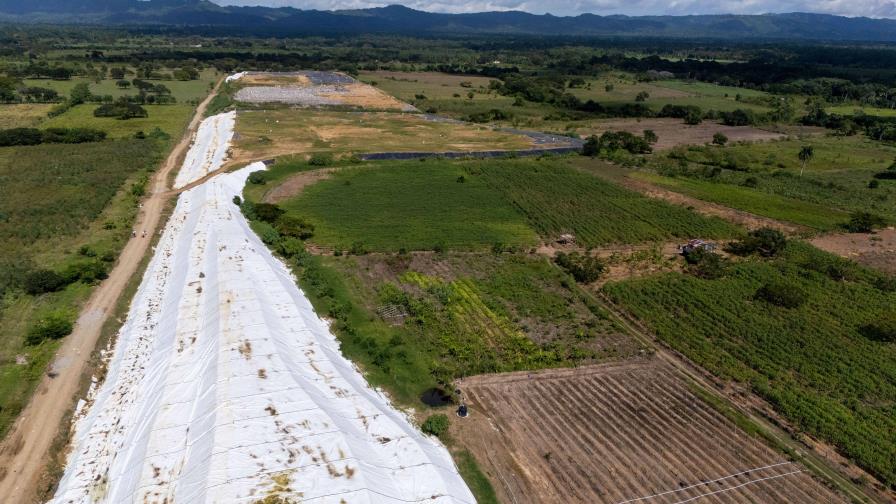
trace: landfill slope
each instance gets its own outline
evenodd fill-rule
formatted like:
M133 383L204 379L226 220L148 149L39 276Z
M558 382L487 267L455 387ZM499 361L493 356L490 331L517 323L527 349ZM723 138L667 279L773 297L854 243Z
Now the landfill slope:
M53 503L253 503L277 496L276 502L331 503L471 503L475 501L444 446L417 431L381 394L370 388L356 368L340 354L337 342L296 284L290 272L259 240L233 201L251 171L264 168L260 163L212 179L182 194L158 245L112 351L104 383L94 388L77 413L72 450Z
M174 188L182 188L200 179L221 167L227 157L231 142L233 140L236 115L235 110L210 117L202 121L196 133L194 141L185 157L183 165L179 171L174 184Z

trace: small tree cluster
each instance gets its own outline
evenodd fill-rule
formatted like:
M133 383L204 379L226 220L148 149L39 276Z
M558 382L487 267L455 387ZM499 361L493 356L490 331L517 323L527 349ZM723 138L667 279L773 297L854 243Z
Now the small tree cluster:
M599 258L577 252L567 253L560 252L554 259L555 263L575 278L576 281L582 283L591 283L597 280L605 270L605 265Z
M450 425L448 417L444 414L435 414L428 417L421 426L422 431L425 433L436 436L440 438L446 434Z
M860 328L860 333L867 338L876 341L887 342L891 343L896 341L896 313L889 313L869 323Z
M606 131L599 138L593 135L586 140L583 149L583 155L593 157L605 152L610 153L614 151L623 150L633 154L646 154L652 151L650 140L656 141L656 134L648 134L648 138L638 136L628 132L620 131L621 132Z
M36 345L48 339L59 339L66 336L72 332L73 328L73 324L70 317L62 313L52 313L37 321L34 325L29 328L26 335L25 343L28 345Z
M715 279L723 277L728 264L726 259L719 254L700 248L695 248L684 255L685 259L688 264L688 271L695 276L706 279Z
M802 289L791 282L781 281L774 281L763 285L756 293L754 298L763 300L773 305L792 309L801 306L806 300L806 296Z
M732 253L739 255L748 255L756 253L764 257L772 257L783 251L786 246L786 238L780 231L766 227L749 232L748 236L738 242L734 242L728 246L727 250Z
M850 219L844 226L846 230L852 233L869 233L877 228L884 227L887 223L886 219L881 216L864 211L852 213Z

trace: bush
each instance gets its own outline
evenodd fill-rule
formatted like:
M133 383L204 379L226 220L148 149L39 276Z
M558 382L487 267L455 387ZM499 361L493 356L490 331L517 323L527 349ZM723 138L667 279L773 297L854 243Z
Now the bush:
M712 143L716 145L723 146L728 142L728 137L722 133L718 132L713 135Z
M574 277L577 282L584 283L590 283L596 281L605 270L605 266L599 258L588 255L575 252L567 254L562 252L557 254L554 260L556 264Z
M867 338L876 341L893 343L891 342L896 342L896 313L888 313L870 323L863 326L859 329L860 333Z
M136 104L130 103L125 100L120 100L116 102L102 105L95 109L93 115L96 117L107 117L116 118L121 120L125 120L133 118L144 118L148 117L148 112L141 106Z
M786 246L786 237L779 231L771 228L765 227L750 232L747 237L738 242L731 243L727 249L730 252L739 255L746 255L757 253L764 257L772 257L783 251Z
M30 272L25 276L23 285L25 292L31 295L37 295L56 291L65 286L66 283L62 276L55 272L50 270L41 269Z
M253 217L250 219L257 219L274 225L280 217L286 212L275 204L263 203L258 203L253 205L254 213Z
M265 170L258 170L260 171L255 171L249 174L248 179L248 183L256 185L265 185L267 181L266 174Z
M689 266L688 271L699 278L710 279L717 279L722 277L725 273L727 265L726 259L719 254L708 251L702 248L696 248L685 254L684 257Z
M799 307L806 301L806 294L796 285L790 282L774 281L766 284L759 289L755 294L755 298L766 301L774 305L790 309Z
M272 225L263 221L255 221L250 224L252 228L263 242L267 245L273 245L278 243L280 239L280 235Z
M870 233L876 228L882 227L886 225L886 221L883 217L867 212L856 212L852 214L849 221L844 226L846 230L852 233Z
M242 200L240 196L239 195L235 195L232 200L233 204L237 206L241 206L242 204Z
M314 166L326 166L333 163L333 159L330 155L322 153L314 153L309 159L308 164Z
M66 284L73 283L79 281L86 283L93 283L108 278L107 267L101 260L93 259L91 260L82 260L71 263L64 268L61 275Z
M306 240L312 237L314 233L314 225L301 218L287 215L281 215L276 221L275 228L281 235Z
M25 343L30 346L36 345L48 339L59 339L66 336L72 332L73 328L73 324L69 317L65 314L56 312L52 313L41 319L28 329L26 336Z
M424 433L436 436L440 438L447 433L450 425L448 417L444 414L435 414L428 417L421 426L421 429Z

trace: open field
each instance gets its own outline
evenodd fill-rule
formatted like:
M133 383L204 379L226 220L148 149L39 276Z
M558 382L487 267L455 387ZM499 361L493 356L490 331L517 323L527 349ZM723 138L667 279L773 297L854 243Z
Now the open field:
M23 83L27 86L41 87L56 90L60 96L68 97L73 89L78 83L87 83L92 94L100 96L111 96L115 98L127 95L135 95L139 91L132 87L125 89L119 88L116 84L116 80L110 79L104 79L97 82L90 79L77 77L67 80L32 79L25 79ZM214 69L208 69L201 72L199 79L186 81L174 80L154 80L144 79L153 84L161 84L170 89L172 95L181 103L195 102L205 97L217 79L219 74ZM135 76L129 75L126 79L131 80Z
M891 227L871 233L843 233L819 236L812 239L810 243L819 248L826 251L857 262L862 265L892 274L896 274L896 229Z
M73 107L63 114L42 122L41 127L48 128L58 127L67 128L92 128L107 131L110 138L130 138L140 131L149 134L154 128L158 128L172 137L178 137L189 121L195 106L185 104L163 105L144 105L149 115L145 118L135 118L124 120L108 117L94 117L93 112L99 105L85 104Z
M581 136L586 137L592 135L599 135L606 131L625 131L638 135L642 135L644 130L652 130L658 135L658 141L653 145L654 150L663 150L682 145L697 145L708 144L712 142L714 133L723 133L731 143L742 142L758 142L784 138L782 134L747 126L727 126L722 124L706 121L698 125L685 125L682 120L669 118L657 118L655 119L613 119L594 121L590 121L576 128L575 132Z
M672 178L646 172L632 172L631 177L695 198L778 220L796 224L821 231L834 229L846 222L849 217L848 212L834 209L824 205L768 193L758 189L731 184L727 184L693 178L678 177Z
M868 333L870 325L892 314L896 294L881 275L797 242L791 242L782 256L771 260L748 259L734 263L720 280L704 280L691 275L671 274L607 285L603 289L615 301L643 321L661 340L720 378L740 382L768 400L776 410L797 427L836 446L840 452L891 486L896 479L895 450L896 417L891 413L896 395L896 346L875 339ZM783 282L804 301L791 309L777 306L756 297L760 288L773 282Z
M768 95L762 92L739 88L728 87L705 83L690 83L679 81L638 82L629 76L608 75L603 78L588 81L590 88L573 88L568 91L584 100L592 99L600 103L609 105L629 103L633 103L638 93L645 92L650 96L643 102L656 112L667 104L684 106L695 105L704 110L731 111L739 108L759 112L767 111L769 107L735 99L738 94L745 98L757 99ZM613 86L611 90L605 89L608 84Z
M49 104L0 104L0 129L18 128L27 127L34 127L40 124L46 117L47 113L53 106Z
M361 112L357 113L303 109L274 109L270 110L240 112L237 121L238 138L234 143L234 163L271 158L291 154L307 154L327 152L339 155L352 153L426 151L475 151L499 149L528 149L534 145L529 137L498 131L482 126L429 121L419 115L379 112Z
M858 104L853 105L840 105L829 107L825 110L831 114L837 114L846 116L855 115L858 113L874 116L885 117L896 117L896 109L888 108L868 107Z
M473 451L484 471L492 478L501 501L520 504L581 502L610 504L644 502L669 504L696 501L728 503L788 503L847 502L808 474L803 466L768 448L761 439L744 432L701 400L677 374L659 360L649 359L584 367L571 370L470 377L460 383L472 412L470 418L453 421L454 434Z

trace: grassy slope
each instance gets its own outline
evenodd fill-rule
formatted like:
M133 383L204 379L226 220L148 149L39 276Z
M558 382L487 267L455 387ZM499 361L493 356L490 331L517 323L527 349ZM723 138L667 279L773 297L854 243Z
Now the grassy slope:
M777 409L802 428L839 446L846 454L893 485L896 480L896 416L892 410L896 395L896 346L869 340L860 334L860 328L892 309L896 294L875 288L875 274L851 264L844 267L850 272L847 281L832 280L826 273L827 265L844 263L806 245L790 245L784 257L771 261L750 260L736 264L725 278L705 281L688 275L671 274L605 286L607 293L649 325L660 338L713 373L725 378L744 382L773 403ZM804 305L794 309L780 308L754 298L756 292L765 282L784 278L794 283L809 296Z

